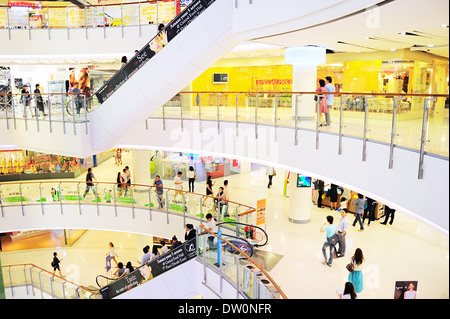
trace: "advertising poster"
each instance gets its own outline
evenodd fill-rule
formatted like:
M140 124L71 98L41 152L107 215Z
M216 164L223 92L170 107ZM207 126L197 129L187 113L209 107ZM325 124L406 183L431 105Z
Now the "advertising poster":
M109 254L106 257L106 272L108 273L111 269L111 258Z
M80 83L78 87L84 95L85 93L87 99L90 95L90 80L89 69L85 68L75 68L70 70L69 81L70 89L74 88L76 82Z
M416 299L418 283L418 281L396 281L395 284L394 299Z
M266 223L266 199L262 199L257 201L256 224L258 226Z
M57 28L58 27L66 27L67 25L67 18L66 9L64 8L51 8L49 11L49 26Z

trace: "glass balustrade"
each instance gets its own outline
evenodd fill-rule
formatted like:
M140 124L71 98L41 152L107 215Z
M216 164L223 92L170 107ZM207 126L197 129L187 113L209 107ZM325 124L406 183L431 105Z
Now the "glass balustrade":
M110 27L133 26L150 24L167 23L171 21L176 15L179 10L185 7L178 8L176 0L162 0L158 1L146 1L118 4L75 6L71 4L67 6L42 6L42 4L27 3L19 3L15 6L0 6L0 28L18 29L67 28L87 28Z
M240 122L253 124L295 128L299 130L314 130L318 133L327 132L353 137L364 140L376 141L417 150L421 149L422 129L424 132L424 151L447 157L449 153L448 115L434 113L436 103L444 104L449 95L399 94L335 93L334 104L329 110L330 118L330 125L325 127L325 118L324 114L317 113L317 103L314 99L315 92L276 92L272 93L230 92L204 92L181 92L156 111L150 118L171 119L179 119L181 127L184 120L216 121L219 129L221 121L235 122L238 129ZM426 114L423 113L426 105ZM306 108L310 113L305 113Z
M6 289L11 289L11 295L15 297L14 290L18 287L26 287L26 291L30 298L55 299L100 299L101 297L97 291L93 291L57 276L55 276L50 272L35 265L31 264L22 264L20 265L12 265L2 266L2 270L4 275L4 285Z

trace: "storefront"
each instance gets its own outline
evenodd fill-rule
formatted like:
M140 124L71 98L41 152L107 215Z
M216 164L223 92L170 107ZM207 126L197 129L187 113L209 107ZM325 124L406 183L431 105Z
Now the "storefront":
M94 167L112 156L112 151L109 151L89 157L84 159L58 155L22 150L0 150L0 182L30 180L53 179L60 179L73 178L77 177L86 171L90 167Z

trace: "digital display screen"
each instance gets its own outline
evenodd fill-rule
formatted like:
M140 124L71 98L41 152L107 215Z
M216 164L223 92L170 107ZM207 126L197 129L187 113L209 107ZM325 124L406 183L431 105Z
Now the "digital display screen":
M298 174L297 179L297 187L311 187L311 177L303 176L305 175Z
M228 82L228 74L224 73L214 73L213 76L213 83L218 84L227 84Z

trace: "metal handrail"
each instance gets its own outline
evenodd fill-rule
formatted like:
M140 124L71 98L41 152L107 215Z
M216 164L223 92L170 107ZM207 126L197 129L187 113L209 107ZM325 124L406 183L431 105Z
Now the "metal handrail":
M280 287L267 272L267 271L249 256L234 245L224 238L223 238L215 233L210 231L205 227L202 225L198 225L201 229L217 238L221 239L221 240L229 245L256 266L267 278L284 299L288 299L288 298L285 293L284 293Z
M93 291L83 286L81 286L75 283L57 275L52 273L51 272L32 263L26 263L24 264L2 265L2 268L18 267L22 267L31 266L31 267L36 268L49 274L52 275L52 276L62 280L67 283L71 284L87 292L92 294L99 295L99 292L97 291Z

